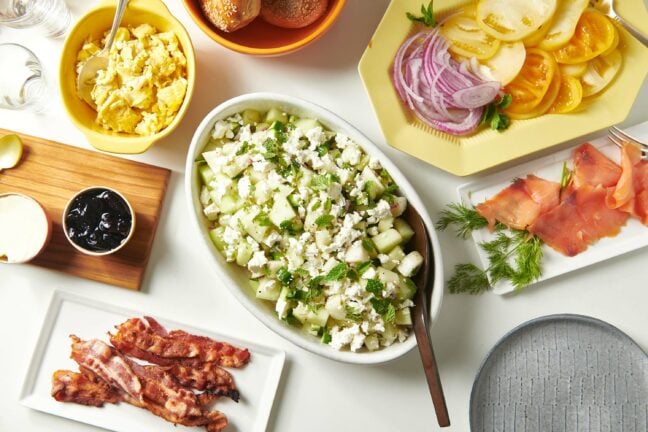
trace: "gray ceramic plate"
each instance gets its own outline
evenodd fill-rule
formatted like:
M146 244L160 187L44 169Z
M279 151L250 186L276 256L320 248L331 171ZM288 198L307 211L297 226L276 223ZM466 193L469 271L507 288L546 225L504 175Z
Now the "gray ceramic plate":
M529 321L519 326L503 337L487 356L478 373L472 391L470 405L470 422L472 432L506 432L510 431L541 432L648 432L648 356L635 342L617 328L597 319L575 315L552 315Z

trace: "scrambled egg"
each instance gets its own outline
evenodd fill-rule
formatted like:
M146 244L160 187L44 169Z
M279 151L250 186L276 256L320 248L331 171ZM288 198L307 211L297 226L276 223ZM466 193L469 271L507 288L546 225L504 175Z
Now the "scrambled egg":
M175 35L171 32L159 32L150 24L143 24L133 28L119 28L109 55L109 64L107 69L98 71L95 86L91 95L97 107L97 121L102 127L114 131L142 135L152 135L167 127L173 120L183 102L187 87L186 59L180 48ZM105 40L91 40L86 42L77 56L77 75L87 59L101 50Z

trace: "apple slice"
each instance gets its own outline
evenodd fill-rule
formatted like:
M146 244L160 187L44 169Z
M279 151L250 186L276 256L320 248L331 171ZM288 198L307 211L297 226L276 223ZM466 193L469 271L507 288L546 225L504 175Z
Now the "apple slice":
M52 229L52 223L44 208L35 200L25 195L14 193L0 194L0 262L13 263L24 263L36 257L45 247L49 241Z
M13 168L19 162L23 152L23 143L19 136L15 134L10 134L0 138L0 171L3 169Z

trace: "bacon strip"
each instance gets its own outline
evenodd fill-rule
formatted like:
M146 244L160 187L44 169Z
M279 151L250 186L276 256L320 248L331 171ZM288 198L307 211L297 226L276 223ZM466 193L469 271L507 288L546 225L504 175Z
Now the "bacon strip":
M128 355L160 365L169 366L176 364L191 366L197 366L209 362L215 362L222 366L239 368L249 362L250 354L248 350L235 347L227 343L216 341L206 337L192 335L179 330L168 332L154 319L146 316L144 319L132 318L119 325L115 334L110 334L110 341L118 349Z
M214 363L205 363L196 367L177 364L172 365L168 370L183 386L195 389L201 391L205 391L216 396L227 396L237 402L239 401L240 395L236 388L231 374Z
M73 402L79 404L90 406L101 407L106 403L117 404L120 399L118 393L112 389L110 385L94 375L89 376L84 374L67 370L58 370L53 374L52 381L52 395L57 401L64 402Z
M509 186L490 199L476 206L477 212L488 220L489 228L493 229L498 221L511 228L515 229L524 230L540 216L559 204L560 184L542 179L532 174L523 179L517 179Z

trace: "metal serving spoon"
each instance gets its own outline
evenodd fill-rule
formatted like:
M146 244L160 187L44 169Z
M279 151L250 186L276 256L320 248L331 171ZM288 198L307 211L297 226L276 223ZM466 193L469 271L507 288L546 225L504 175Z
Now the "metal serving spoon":
M614 8L614 0L590 0L590 5L606 15L616 21L645 46L648 47L648 36L644 35L641 31L625 20L625 19L618 15Z
M404 216L415 232L413 239L415 249L425 258L421 269L417 274L414 279L418 289L416 293L413 322L415 335L425 374L435 410L439 426L444 427L450 426L449 416L429 332L430 328L428 306L432 286L430 282L434 274L434 267L433 254L425 225L421 217L413 207L408 206Z
M96 105L92 99L91 94L96 82L97 74L99 70L107 69L109 61L109 53L122 20L128 1L129 0L119 0L117 6L111 29L103 49L93 56L89 58L83 66L77 78L77 90L82 99L92 107L96 109Z

